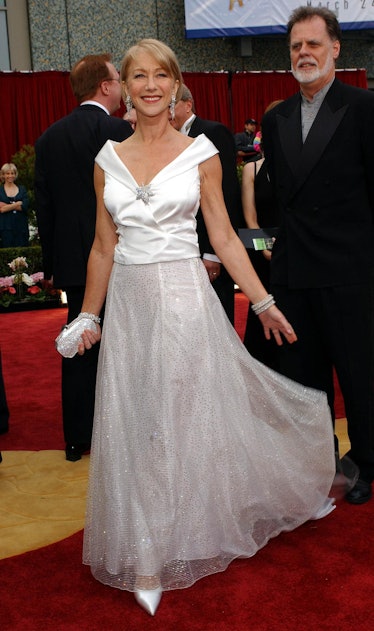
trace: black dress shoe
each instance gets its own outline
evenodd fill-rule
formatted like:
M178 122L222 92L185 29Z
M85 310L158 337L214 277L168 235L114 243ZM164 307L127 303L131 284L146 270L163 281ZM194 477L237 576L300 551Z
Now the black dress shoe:
M352 504L361 504L365 503L371 499L372 493L371 483L359 478L357 482L353 488L347 493L345 497L348 502Z
M88 444L77 444L73 445L71 444L67 444L66 447L65 451L66 455L66 460L74 462L79 460L84 453L90 450L90 445Z

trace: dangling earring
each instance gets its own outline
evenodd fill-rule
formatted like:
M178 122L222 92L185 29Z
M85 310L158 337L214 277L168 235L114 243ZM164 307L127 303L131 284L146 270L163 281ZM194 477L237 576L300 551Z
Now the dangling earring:
M125 101L125 103L127 114L129 114L133 108L133 104L130 95L127 95Z
M175 111L176 97L174 93L171 98L171 102L169 106L171 117L172 120L176 119L175 118Z

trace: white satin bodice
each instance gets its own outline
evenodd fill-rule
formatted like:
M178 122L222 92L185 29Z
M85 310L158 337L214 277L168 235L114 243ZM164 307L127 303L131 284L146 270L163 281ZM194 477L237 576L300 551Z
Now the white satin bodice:
M96 162L105 172L104 202L116 225L119 239L115 249L114 260L120 264L145 264L185 259L200 256L196 230L196 214L200 204L200 188L199 165L218 152L215 146L202 133L176 158L158 172L147 187L140 187L115 151L116 142L108 140L96 157Z

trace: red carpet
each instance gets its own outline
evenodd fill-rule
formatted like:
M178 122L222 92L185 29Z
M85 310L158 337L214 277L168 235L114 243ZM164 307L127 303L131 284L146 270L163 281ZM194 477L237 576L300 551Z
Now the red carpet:
M320 522L309 522L293 532L284 534L273 540L252 559L234 561L226 572L203 579L188 589L165 593L155 618L151 618L137 606L131 594L103 586L92 578L89 569L81 565L81 533L46 548L1 561L1 624L3 631L110 631L114 630L129 631L264 631L372 631L374 616L374 556L372 543L373 503L359 507L341 504L332 514Z
M151 618L136 605L132 595L101 585L92 578L89 569L81 565L82 532L60 542L38 550L0 561L1 589L1 627L6 631L111 631L115 629L127 631L278 631L372 631L374 616L374 569L373 535L374 501L357 508L340 501L337 510L323 520L306 524L292 533L285 533L273 540L252 559L235 561L226 572L203 579L191 588L165 594L155 618ZM0 345L2 350L4 375L11 414L9 433L0 437L0 449L63 449L59 388L60 360L53 347L53 340L67 316L64 309L1 315ZM241 308L237 309L239 335L244 321L245 299L239 297Z
M64 307L58 309L47 309L17 313L1 314L0 345L2 355L3 373L10 415L10 432L0 436L0 450L26 450L64 449L61 410L60 383L61 362L60 357L54 347L54 340L66 320L67 311Z

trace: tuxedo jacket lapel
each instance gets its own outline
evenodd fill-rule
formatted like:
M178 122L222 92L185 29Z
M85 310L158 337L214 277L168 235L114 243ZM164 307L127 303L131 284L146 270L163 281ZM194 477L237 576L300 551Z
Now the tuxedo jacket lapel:
M301 118L300 95L295 104L288 118L278 114L277 119L280 138L288 164L294 175L290 196L294 195L304 183L323 153L330 141L347 110L348 104L337 106L335 97L336 91L333 86L325 98L303 145L301 135Z
M300 99L300 95L296 95L290 102L288 111L284 114L277 114L276 117L280 141L287 162L294 175L297 171L300 159L301 152L303 147L301 133L301 120Z
M201 126L199 118L196 116L192 123L188 132L188 135L192 137L195 137L202 133L201 128Z
M326 148L340 123L348 107L347 103L335 112L331 110L330 106L325 98L320 108L303 146L293 188L294 191L298 190L303 184L314 167L318 162L322 154Z

